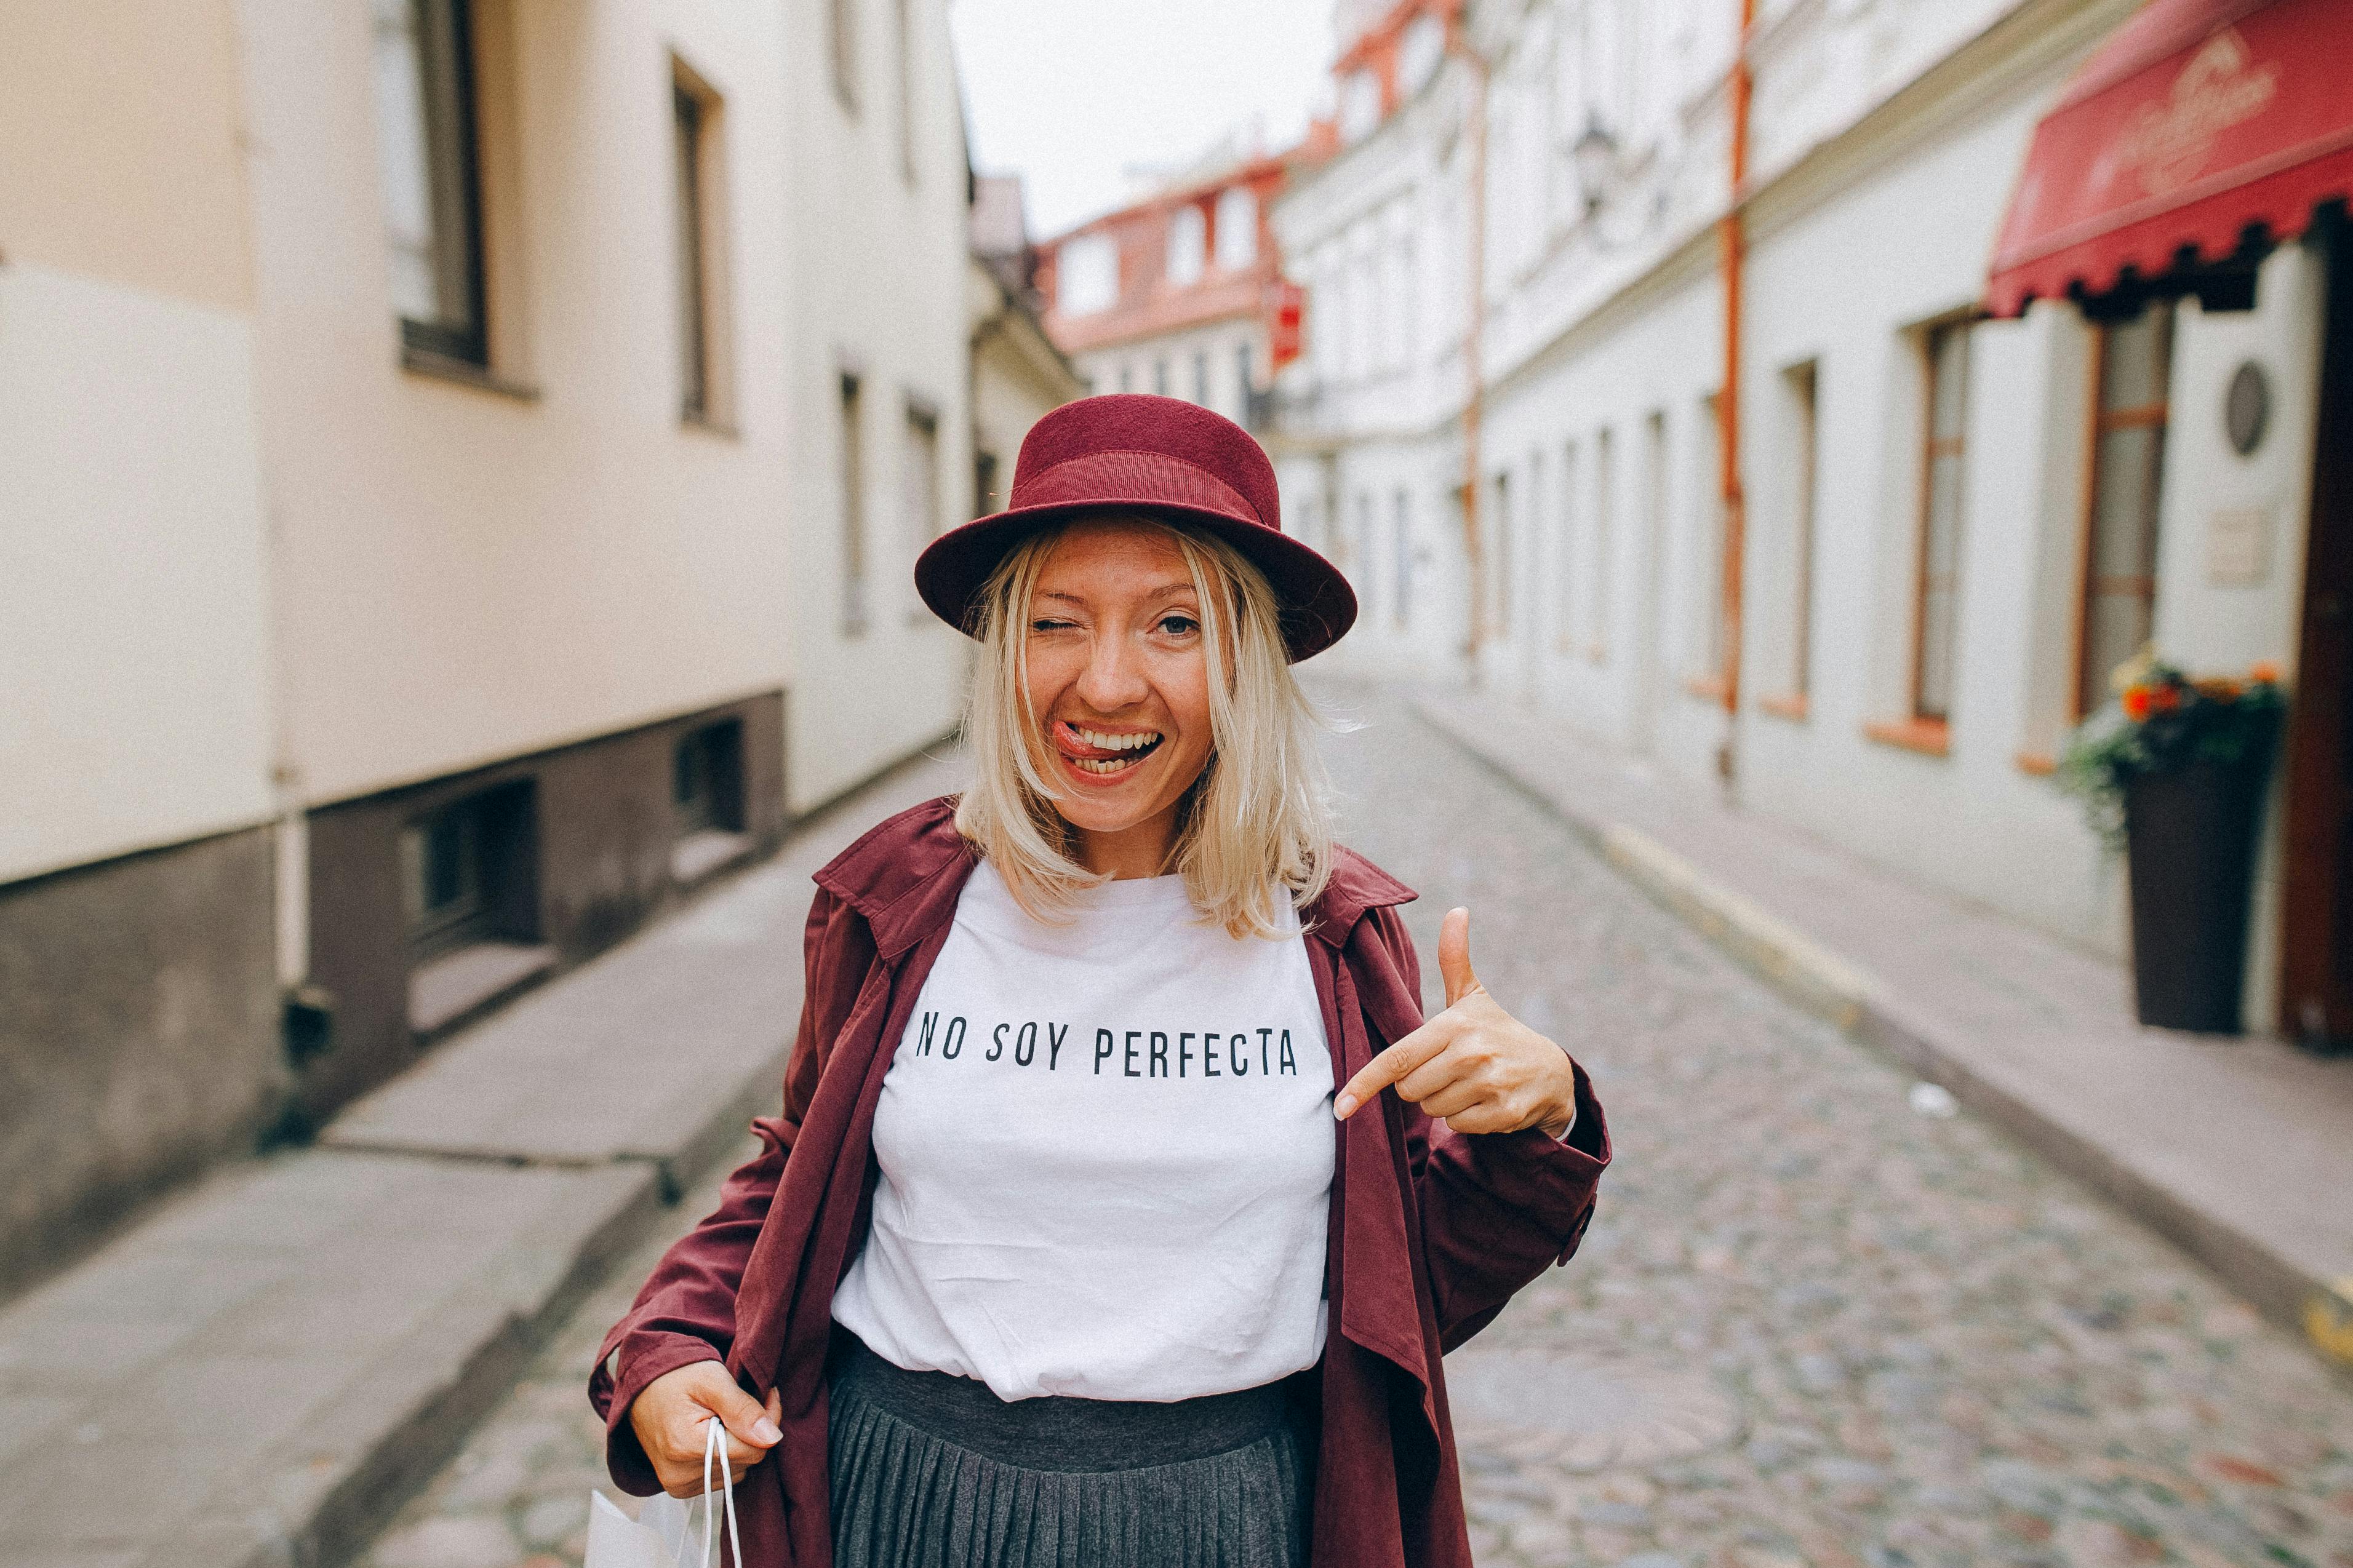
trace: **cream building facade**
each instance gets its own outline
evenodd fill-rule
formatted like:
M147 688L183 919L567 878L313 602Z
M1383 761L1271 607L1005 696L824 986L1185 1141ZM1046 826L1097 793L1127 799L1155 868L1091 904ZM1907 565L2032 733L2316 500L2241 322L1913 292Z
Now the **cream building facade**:
M1534 711L1662 773L1724 784L1740 804L2073 941L2121 955L2126 939L2121 869L2047 775L2073 722L2104 698L2106 669L2147 639L2192 671L2239 672L2263 659L2293 672L2299 646L2331 235L2325 226L2197 283L2177 280L2120 300L2037 300L2020 320L1984 319L1988 262L2038 124L2077 68L2136 11L2132 0L1760 0L1744 52L1738 0L1497 0L1469 8L1426 80L1276 206L1274 229L1309 293L1309 353L1279 387L1278 453L1287 518L1348 565L1369 613L1335 658L1380 672L1448 669L1522 696ZM1725 383L1725 218L1740 59L1750 75L1735 398L1744 532L1729 554L1719 406ZM2258 881L2245 1017L2256 1028L2283 1027L2280 854L2288 812L2275 791ZM2221 408L2235 368L2253 362L2266 377L2274 421L2252 452L2232 447Z
M923 540L972 510L966 163L942 0L854 0L778 10L633 0L549 8L502 0L225 1L201 5L116 0L27 12L0 55L0 766L13 795L0 851L0 1279L39 1270L68 1242L206 1161L314 1122L486 1005L620 937L716 871L773 846L791 820L952 729L965 657L960 637L910 614L904 566Z

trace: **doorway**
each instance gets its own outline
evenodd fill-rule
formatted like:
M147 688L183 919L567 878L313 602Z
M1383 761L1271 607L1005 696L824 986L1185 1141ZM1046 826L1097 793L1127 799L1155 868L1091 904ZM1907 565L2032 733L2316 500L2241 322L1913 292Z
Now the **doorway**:
M2322 1050L2353 1049L2353 446L2345 434L2353 430L2353 234L2340 211L2313 231L2326 256L2327 282L2315 458L2295 687L2286 759L2280 1029L2286 1035Z

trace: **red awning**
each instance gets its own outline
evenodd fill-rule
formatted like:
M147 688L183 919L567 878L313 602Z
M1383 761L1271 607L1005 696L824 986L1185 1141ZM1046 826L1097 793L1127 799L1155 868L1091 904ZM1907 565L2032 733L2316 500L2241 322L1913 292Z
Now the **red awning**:
M2186 247L2208 262L2232 255L2252 225L2278 241L2302 233L2318 204L2353 193L2353 0L2152 0L2085 62L2038 127L1990 264L1986 309L1998 317L2017 315L2031 297L2106 292L2126 268L2149 279L2174 269Z

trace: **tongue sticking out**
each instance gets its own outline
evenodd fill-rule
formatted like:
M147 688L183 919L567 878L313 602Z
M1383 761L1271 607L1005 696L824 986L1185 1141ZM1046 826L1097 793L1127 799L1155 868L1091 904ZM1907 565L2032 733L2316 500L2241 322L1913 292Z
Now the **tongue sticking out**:
M1057 748L1073 759L1087 761L1136 761L1148 754L1159 743L1157 737L1141 745L1121 750L1102 748L1088 742L1066 721L1057 721L1052 731Z

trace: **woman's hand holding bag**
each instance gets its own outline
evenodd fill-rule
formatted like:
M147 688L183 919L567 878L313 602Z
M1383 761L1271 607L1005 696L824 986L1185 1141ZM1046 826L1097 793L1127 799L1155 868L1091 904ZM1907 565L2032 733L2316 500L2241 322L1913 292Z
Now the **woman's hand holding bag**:
M1556 1139L1566 1134L1576 1117L1574 1065L1565 1048L1517 1021L1496 1003L1476 978L1469 963L1469 910L1457 907L1444 917L1438 954L1448 1007L1373 1058L1335 1096L1334 1113L1344 1121L1387 1086L1462 1134L1504 1133L1537 1126Z
M630 1425L665 1490L672 1497L689 1499L701 1495L710 1432L723 1429L727 1438L723 1458L733 1474L757 1465L782 1436L776 1423L781 1412L780 1394L771 1388L765 1406L743 1391L718 1359L691 1363L659 1376L639 1392L628 1412Z
M648 1500L635 1521L597 1491L592 1490L591 1513L584 1568L684 1568L691 1516L688 1505L668 1492ZM744 1561L733 1494L734 1477L728 1452L734 1447L718 1417L705 1417L699 1498L703 1506L701 1552L693 1560L702 1567L741 1568ZM723 1507L729 1552L723 1559L713 1559L716 1517Z

